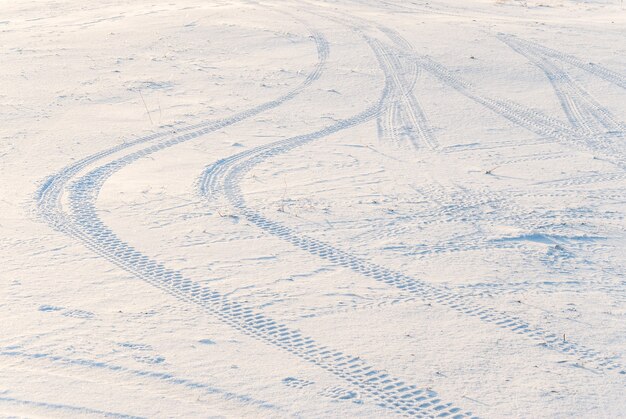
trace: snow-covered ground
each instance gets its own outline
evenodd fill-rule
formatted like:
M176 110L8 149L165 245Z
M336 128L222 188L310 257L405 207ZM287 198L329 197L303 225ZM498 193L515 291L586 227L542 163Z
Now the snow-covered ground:
M6 0L0 2L0 412L1 417L549 417L626 418L626 8L619 0L383 0L208 0L150 1Z

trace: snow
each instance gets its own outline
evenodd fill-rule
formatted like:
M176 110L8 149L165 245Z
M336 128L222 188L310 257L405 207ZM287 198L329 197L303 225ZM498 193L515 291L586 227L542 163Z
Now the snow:
M0 415L6 417L561 417L626 417L626 129L626 7L619 1L526 0L339 1L184 1L165 3L113 0L97 2L20 0L0 3L0 34L3 75L0 92Z

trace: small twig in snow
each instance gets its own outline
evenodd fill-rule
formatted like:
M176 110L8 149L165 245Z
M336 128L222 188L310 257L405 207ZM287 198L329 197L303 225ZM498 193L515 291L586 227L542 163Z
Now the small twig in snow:
M139 93L141 98L148 115L150 120L151 124L154 125L154 123L151 117L151 115L144 98L140 90L138 91Z

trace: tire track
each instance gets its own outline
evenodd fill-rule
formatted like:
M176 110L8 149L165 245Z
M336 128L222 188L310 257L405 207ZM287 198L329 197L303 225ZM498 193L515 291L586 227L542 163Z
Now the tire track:
M379 138L385 140L390 141L400 147L403 143L401 136L403 134L408 137L409 141L415 148L419 148L420 143L411 130L406 131L410 124L406 119L406 113L403 109L404 95L411 95L419 76L419 68L415 63L408 60L402 60L393 71L397 75L388 98L385 102L385 109L381 116L377 117L377 125L379 128Z
M499 33L497 38L514 50L525 57L532 63L543 71L553 87L563 109L574 128L590 133L599 133L604 131L617 132L623 132L623 127L609 111L598 103L591 95L573 81L567 73L548 60L538 49L521 42L516 38L510 35Z
M205 169L198 182L199 194L208 199L213 199L223 193L237 211L252 224L273 235L309 253L336 265L348 268L364 276L400 289L417 296L424 301L437 303L450 308L458 312L524 336L537 343L558 352L572 356L576 360L592 364L598 369L626 374L624 367L612 357L608 357L594 350L573 342L565 341L558 335L531 324L516 316L474 302L445 288L441 288L354 256L347 252L316 239L300 234L291 228L269 219L247 206L240 185L245 175L257 165L274 156L287 152L333 133L336 129L319 131L308 135L295 137L259 147L216 162ZM558 128L571 132L568 128L536 111L529 111L518 105L503 102L468 93L492 108L501 112L521 124L541 130L545 134L554 134ZM448 71L430 59L420 59L419 63L444 78L448 83L465 92L470 91L468 86L452 77ZM380 62L385 62L385 49L380 42L370 40L377 48ZM364 121L350 120L348 127ZM344 122L339 122L337 129L343 129ZM388 74L387 78L393 81L393 77Z
M517 224L521 223L523 228L529 231L529 236L533 234L535 230L542 230L540 235L550 237L554 235L563 237L563 232L557 232L553 235L550 230L546 231L546 223L538 222L527 211L523 210L512 204L506 195L500 194L494 196L491 192L486 195L482 194L476 195L462 192L462 198L454 199L455 205L440 205L441 209L438 215L430 218L430 223L441 223L443 217L445 221L452 222L464 219L479 217L485 203L489 205L487 209L490 213L503 214L498 219L502 222L513 222ZM505 247L518 249L522 249L521 244L507 243L507 239L499 240L487 240L481 237L472 240L468 237L462 237L458 240L447 243L454 251L473 250L480 250L488 248L501 248ZM412 52L412 47L399 33L389 28L378 27L386 36L394 42L400 53ZM446 252L445 246L437 246L433 249L421 249L422 254ZM459 202L470 202L469 206L463 203L463 208L471 210L470 215L464 212L461 216L459 211L455 210ZM397 226L392 226L392 231L383 229L377 233L389 236L398 233ZM584 139L587 133L577 130L572 134L578 135ZM425 218L417 215L407 217L412 220ZM545 118L545 115L531 109L529 111ZM556 246L553 250L558 253L562 251L562 247ZM425 199L432 200L432 196L424 194ZM578 220L578 216L564 218ZM404 233L412 228L403 227ZM521 105L512 104L522 109ZM355 30L361 30L357 26ZM417 247L414 252L419 251Z
M395 45L395 49L381 48L379 53L381 58L392 71L389 75L393 82L385 111L377 120L378 138L388 139L399 145L403 143L400 137L400 133L407 136L415 149L420 149L424 144L432 151L438 151L440 147L433 133L427 118L413 92L420 73L420 68L417 62L411 58L414 53L413 46L397 32L383 26L375 28L381 32ZM331 20L348 27L353 31L367 38L363 27L349 20L357 20L369 27L369 22L352 16L348 19L344 16L340 18L308 10L309 13ZM409 79L404 75L410 74ZM397 54L398 50L402 54Z
M59 194L52 193L51 183L47 182L38 193L40 213L54 225L59 225L69 234L81 240L91 250L152 285L182 300L199 305L227 324L244 334L299 357L328 371L371 397L384 407L404 415L418 417L448 416L461 419L472 415L449 403L443 402L434 391L407 384L381 370L376 369L360 358L321 345L297 330L291 329L240 303L184 277L180 272L166 268L163 264L149 258L118 238L98 217L95 206L99 190L112 174L140 158L207 133L208 127L200 131L173 138L121 157L88 172L69 187L71 216L66 216L60 207ZM376 117L380 111L381 104L389 92L389 82L387 79L379 102L358 115L318 131L312 138L319 138L362 123ZM296 95L292 93L279 100L273 101L219 122L215 130L232 124L276 106ZM52 178L54 187L62 187L59 181L67 179L90 163L85 162L81 167ZM311 81L318 77L327 54L327 49L320 49L321 65L317 68ZM55 223L57 214L62 216L60 224Z
M318 62L315 67L298 86L281 97L238 113L230 117L219 120L211 120L188 126L174 129L174 132L168 131L151 134L99 152L82 159L44 180L35 195L37 214L56 230L67 231L67 220L61 206L60 200L66 184L81 171L100 160L130 148L159 139L175 136L175 139L169 139L152 147L162 149L178 143L188 141L221 129L277 107L294 98L319 78L324 69L329 52L328 42L322 34L311 30L311 37L315 44L318 56Z
M526 40L510 35L504 35L510 39L514 39L517 44L526 46L541 52L545 55L577 67L586 71L611 83L622 88L626 89L626 77L618 73L597 64L585 62L574 56L566 54L542 45L538 43Z
M183 277L179 272L167 269L162 265L147 258L119 239L101 221L97 216L95 205L98 190L110 175L138 157L158 151L153 146L96 169L81 178L72 186L70 199L76 223L98 240L89 240L91 245L104 256L156 286L189 301L199 304L225 322L243 333L288 351L333 373L378 400L385 407L414 416L438 414L442 413L455 414L461 410L448 403L443 403L436 397L436 393L418 389L373 368L360 359L316 344L312 339L253 311L239 303ZM343 121L319 131L311 138L318 138L364 122L377 115L380 103L353 118ZM388 90L386 86L382 98L386 96ZM302 136L301 141L310 140Z
M399 138L399 131L408 137L413 146L417 149L424 145L431 150L439 150L439 145L433 135L426 117L413 91L419 76L419 66L410 60L403 59L386 49L382 53L382 57L385 61L387 66L392 69L393 85L392 92L389 99L389 103L385 113L386 118L381 122L381 116L378 120L378 124L382 129L382 138L387 138L399 145L403 142ZM388 36L398 49L404 50L405 56L413 51L413 47L404 39L381 26L380 30ZM410 74L410 78L405 77L406 73Z
M266 159L280 152L284 152L296 147L286 147L282 145L279 149L262 151L246 159L231 160L229 169L223 178L223 182L227 197L235 209L252 224L279 238L309 253L336 265L348 268L364 276L400 289L417 296L425 302L437 303L453 309L458 312L524 336L536 343L584 362L593 364L598 370L616 371L621 374L626 374L624 367L613 358L605 356L594 350L570 341L565 341L558 335L538 326L533 325L516 316L470 301L465 297L444 288L437 287L409 276L359 258L321 241L298 233L294 230L279 223L270 220L253 210L247 207L238 184L249 170ZM215 173L215 166L211 166L204 172L200 185L200 193L211 200L209 189L205 187L205 181ZM225 162L215 163L224 166ZM213 179L214 184L220 182Z
M565 145L600 155L606 160L621 168L626 170L626 149L623 142L619 141L623 136L621 132L595 133L591 135L587 132L575 129L535 109L525 107L515 102L489 97L478 92L476 88L455 76L451 71L428 56L419 55L408 48L410 44L396 31L388 27L378 26L377 28L386 34L396 45L394 51L398 57L414 60L420 68L427 71L455 90L515 124L524 128L536 134L542 138L551 138L560 142ZM577 62L588 71L600 75L592 70L598 70L609 78L619 81L621 76L599 66L591 65L586 65L580 60L537 45L536 47L550 55L566 61ZM317 12L309 12L345 24L349 21L344 17L341 19ZM350 16L350 20L358 20L362 26L371 26L369 21ZM353 30L363 31L356 23L347 23ZM624 87L626 83L617 85Z
M622 168L626 168L625 151L623 145L616 144L614 135L596 133L592 135L569 127L557 120L547 116L539 111L527 108L516 103L492 98L480 94L471 86L458 78L446 68L429 57L416 57L421 66L449 86L464 95L517 125L527 129L542 137L551 137L568 146L573 146L582 150L603 156L603 158Z
M605 173L573 177L536 183L536 185L546 185L551 187L560 188L566 187L586 185L605 182L611 182L626 179L626 172L617 172L615 173Z

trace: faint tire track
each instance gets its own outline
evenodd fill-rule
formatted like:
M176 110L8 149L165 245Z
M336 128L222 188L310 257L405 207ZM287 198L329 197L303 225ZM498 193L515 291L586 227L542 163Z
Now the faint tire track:
M626 149L623 143L615 141L619 138L613 133L596 133L592 135L570 127L557 120L546 115L537 110L527 108L517 103L497 99L486 96L477 92L475 88L461 80L446 68L429 57L415 55L414 57L420 66L449 86L464 95L517 125L529 130L542 137L553 138L568 146L573 147L602 156L606 160L624 169L626 168Z
M10 358L18 358L34 360L44 360L56 364L72 367L80 367L91 369L107 371L116 374L124 374L130 376L138 377L143 379L148 378L164 382L171 385L180 386L190 390L199 390L208 394L219 395L227 400L234 400L243 404L251 404L258 408L268 410L276 410L278 407L262 400L257 400L245 395L233 393L202 382L195 381L166 372L143 370L136 369L110 363L100 360L96 361L82 358L73 358L46 353L38 352L27 352L15 347L0 348L0 356Z
M419 66L413 60L406 60L406 56L414 52L410 43L393 31L380 27L381 32L385 33L398 49L404 52L403 56L399 56L388 49L383 50L381 57L385 60L387 66L392 69L393 86L384 115L377 120L380 131L380 137L388 139L397 144L403 144L400 138L400 131L408 137L413 146L417 149L425 145L431 150L438 150L440 147L433 135L427 119L413 91L419 76ZM404 74L410 74L408 80Z
M618 73L597 64L582 61L578 58L547 47L537 43L508 35L509 39L515 39L516 43L527 46L542 52L543 54L575 66L584 70L613 84L622 88L626 89L626 77Z
M603 131L619 132L623 131L623 127L609 111L603 107L587 92L572 80L568 74L547 59L541 53L541 49L533 48L527 43L520 42L516 37L500 33L496 36L512 49L525 57L536 66L542 70L552 85L564 111L574 128L590 133L599 133Z
M41 408L52 411L61 411L67 414L98 415L98 416L121 419L146 419L141 417L120 413L89 408L88 407L71 405L66 404L45 402L21 399L5 396L6 392L0 392L0 402L36 408Z

